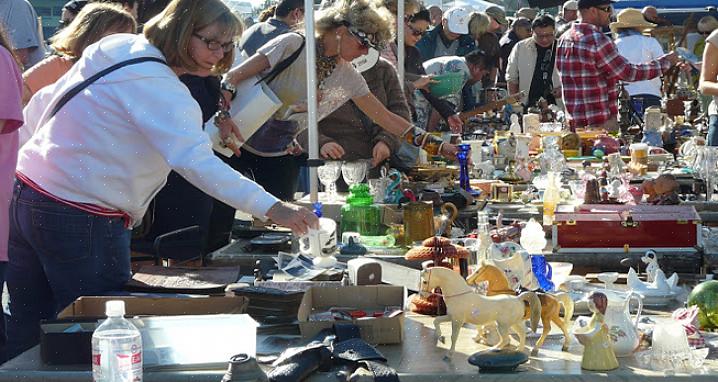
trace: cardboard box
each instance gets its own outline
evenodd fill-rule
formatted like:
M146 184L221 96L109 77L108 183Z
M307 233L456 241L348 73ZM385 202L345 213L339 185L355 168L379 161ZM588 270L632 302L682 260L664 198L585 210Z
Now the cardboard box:
M379 285L375 286L317 287L313 287L306 292L298 311L298 317L301 334L306 338L311 338L325 328L331 328L336 321L308 321L311 314L327 311L333 307L349 307L359 310L382 310L389 306L405 307L406 297L406 288L397 286ZM404 319L404 313L393 317L362 318L351 321L359 327L363 339L372 344L390 344L401 343L403 339Z
M45 364L54 365L63 365L90 364L91 356L91 341L93 333L97 325L96 323L49 322L41 324L41 334L40 341L41 359Z
M248 298L240 296L233 296L211 297L207 296L193 297L147 297L125 296L83 296L76 300L58 314L58 319L75 318L86 318L90 320L105 318L105 303L110 300L120 300L125 301L126 316L147 316L194 315L217 314L240 314L245 312L248 304Z

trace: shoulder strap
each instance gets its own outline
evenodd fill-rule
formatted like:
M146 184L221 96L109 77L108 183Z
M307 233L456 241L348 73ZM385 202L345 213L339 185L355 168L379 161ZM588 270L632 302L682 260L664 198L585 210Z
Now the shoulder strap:
M165 61L162 59L154 57L139 57L117 63L105 69L86 79L71 89L61 97L54 107L48 119L53 117L67 102L80 92L82 91L97 80L107 74L123 67L149 61L161 63L167 65Z
M304 36L299 33L295 33L302 38L302 42L299 48L291 55L277 64L274 68L256 82L257 84L264 81L268 84L270 83L280 74L296 60L301 53L304 48L306 40Z

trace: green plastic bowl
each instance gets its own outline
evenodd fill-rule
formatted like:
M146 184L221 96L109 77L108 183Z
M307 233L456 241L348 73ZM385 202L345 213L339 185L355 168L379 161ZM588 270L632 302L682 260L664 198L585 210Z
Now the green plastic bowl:
M464 74L459 72L453 72L434 76L433 79L439 82L437 83L430 84L430 90L431 94L437 97L442 97L453 94L456 94L460 92L464 84Z

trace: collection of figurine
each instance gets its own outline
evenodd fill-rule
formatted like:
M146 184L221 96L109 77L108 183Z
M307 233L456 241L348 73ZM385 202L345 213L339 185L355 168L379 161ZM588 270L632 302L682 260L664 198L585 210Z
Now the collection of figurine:
M602 274L600 278L606 283L605 289L590 291L582 301L587 304L592 317L578 316L572 326L574 302L569 293L562 291L548 292L536 287L536 273L531 270L531 259L520 245L510 242L493 245L485 250L484 256L470 275L465 278L446 263L442 267L426 263L421 273L420 299L439 299L447 309L433 321L440 342L446 341L440 324L451 321L451 344L446 356L450 357L454 352L459 333L464 324L469 323L477 326L475 341L491 347L472 356L472 363L490 363L486 358L499 357L503 360L513 357L519 361L514 367L525 360L515 355L524 351L526 339L526 321L533 332L537 332L539 318L542 325L541 334L530 354L535 357L555 324L564 335L562 351L568 351L572 334L583 347L581 368L591 371L608 371L619 368L619 358L633 355L640 348L642 334L637 330L644 300L658 292L675 293L678 277L674 274L668 279L660 268L656 252L649 250L641 260L646 266L646 281L641 281L633 268L629 269L628 292L613 290L617 274ZM698 309L693 307L693 315L677 312L676 322L685 322L687 328L698 320ZM510 335L513 331L518 337L518 346L510 346ZM633 300L637 301L637 312L632 318L629 309ZM699 355L694 360L701 365L704 358ZM640 357L656 356L643 352ZM526 244L531 245L531 238L525 238ZM439 245L428 240L424 244ZM532 291L523 285L534 286ZM452 248L447 253L454 253L456 249ZM501 262L510 259L511 264Z

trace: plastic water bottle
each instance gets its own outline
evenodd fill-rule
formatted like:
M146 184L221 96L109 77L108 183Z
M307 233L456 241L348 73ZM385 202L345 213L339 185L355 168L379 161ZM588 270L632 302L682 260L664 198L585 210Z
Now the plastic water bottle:
M107 319L98 326L92 337L92 352L93 382L142 382L142 343L139 330L129 321L124 318L125 310L124 301L107 301L106 306Z

